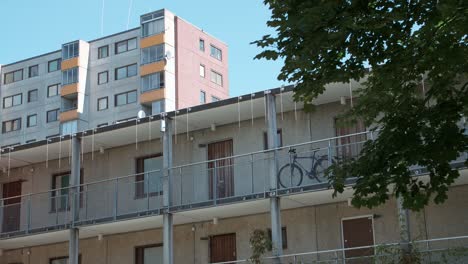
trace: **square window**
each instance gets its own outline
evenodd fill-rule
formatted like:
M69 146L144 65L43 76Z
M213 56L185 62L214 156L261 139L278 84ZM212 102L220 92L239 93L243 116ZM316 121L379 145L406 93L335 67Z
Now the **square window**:
M102 97L104 98L99 98L98 101L98 111L100 111L108 109L108 97Z
M48 64L48 70L49 74L51 72L57 71L61 69L61 59L57 59L55 60L49 61Z
M105 46L99 47L98 50L98 59L100 59L105 58L109 56L109 46L107 45Z
M56 84L48 86L47 93L47 97L50 97L57 96L59 92L59 84Z
M108 71L106 71L98 73L98 85L99 85L103 84L108 83Z
M222 53L221 49L218 48L212 45L210 45L210 54L212 57L217 59L221 61L222 59Z
M32 114L34 115L29 115L27 118L27 127L33 127L37 125L37 114Z
M33 65L35 66L30 66L29 68L28 75L29 73L29 78L34 77L39 75L39 70L38 65Z
M47 111L47 123L58 121L59 109L55 109L53 110Z
M38 90L36 89L34 90L32 90L28 91L28 102L31 103L29 102L34 102L38 100Z

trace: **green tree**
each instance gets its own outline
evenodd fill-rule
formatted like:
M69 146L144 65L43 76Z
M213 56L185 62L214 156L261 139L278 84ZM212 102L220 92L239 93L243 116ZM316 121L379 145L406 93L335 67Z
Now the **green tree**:
M354 187L353 206L373 207L383 203L393 195L403 198L403 207L418 210L431 201L441 203L446 200L448 188L459 175L459 171L450 167L450 162L468 150L468 138L460 124L463 117L468 115L468 86L467 82L468 54L468 12L466 0L345 0L264 0L273 14L267 25L275 30L275 34L265 36L254 43L264 50L254 58L263 58L271 60L284 59L284 65L277 79L297 84L294 99L304 102L306 106L311 106L314 98L323 93L327 84L335 82L347 83L351 79L363 81L363 88L358 91L359 99L352 109L342 115L348 123L361 119L368 125L372 124L380 129L378 138L365 144L360 156L333 166L330 171L330 182L335 190L334 195L343 191L346 177L360 175ZM410 165L426 166L429 174L429 181L423 181L419 178L411 177Z

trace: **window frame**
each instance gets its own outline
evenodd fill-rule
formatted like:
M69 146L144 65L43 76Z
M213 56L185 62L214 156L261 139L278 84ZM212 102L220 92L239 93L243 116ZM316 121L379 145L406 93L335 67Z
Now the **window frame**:
M268 150L269 149L268 142L268 133L266 130L263 134L263 146L264 150ZM282 128L278 128L277 130L277 134L279 142L279 146L277 147L282 147L283 145L283 139Z
M39 94L38 89L32 89L34 90L29 90L27 94L27 101L28 103L37 102L38 100ZM35 100L31 100L31 93L33 92L37 93L36 94Z
M200 77L205 78L206 78L206 68L204 64L200 64L199 70L200 72ZM202 72L202 68L203 70L203 75L201 74Z
M28 69L28 78L31 78L39 76L39 65L37 64L35 65L29 66ZM33 68L35 67L37 68L36 75L32 76L31 73L31 69Z
M216 46L212 44L210 44L210 56L220 61L222 61L222 57L223 57L222 53L222 49L221 49ZM217 54L213 54L212 50L219 51L219 58L216 56L215 55Z
M205 52L206 48L205 50L205 40L203 38L199 38L199 51Z
M27 128L34 127L38 126L37 125L37 114L32 114L27 116L27 121L26 119L27 123ZM35 124L33 125L30 124L30 118L32 117L35 116Z
M215 84L219 86L223 87L223 83L224 83L223 79L223 75L220 73L214 70L211 70L210 81ZM222 77L220 79L220 85L217 81L217 76L218 76ZM214 73L216 77L215 80L214 82L213 80L213 75Z
M157 62L164 60L165 54L165 45L163 44L159 44L155 45L147 47L141 49L141 58L140 65L145 65ZM148 60L145 56L145 52L148 51L149 51L149 55L150 53ZM151 55L152 54L151 49L154 49L155 58L152 58ZM157 51L160 49L162 49L162 53L158 55Z
M65 44L62 45L62 59L64 60L68 60L77 57L79 57L80 49L79 45L79 41L76 41L72 42Z
M54 84L47 86L47 98L49 98L53 97L58 96L60 92L59 91L59 87L61 84L59 83L55 83L57 84ZM53 86L56 86L56 94L54 95L50 95L49 92L49 88Z
M79 67L75 67L62 71L62 84L63 86L71 84L74 84L79 82ZM71 79L68 78L71 71ZM68 77L63 77L66 76Z
M62 62L61 58L59 58L49 61L48 62L48 73L59 71L61 70L61 60ZM53 70L51 70L51 63L55 63L53 62L57 62L57 69Z
M105 46L98 47L98 59L101 59L109 57L109 45L103 45ZM102 51L104 49L108 50L107 51L107 52L106 56L103 56Z
M21 117L9 120L7 120L2 122L2 134L10 133L11 132L20 131L22 127L22 119ZM6 128L5 124L7 123L12 123L11 128L11 130L7 131L6 132ZM17 129L14 129L14 122L17 121L18 121L18 124Z
M138 75L138 64L136 63L132 63L134 64L131 64L123 66L116 68L114 74L115 74L114 79L117 80L122 80L128 78L133 77ZM122 78L118 78L118 70L122 69L125 68L126 68L126 73L125 77ZM136 70L135 75L128 76L128 68L132 66L135 66Z
M135 191L134 195L135 199L141 199L146 198L148 194L146 190L146 186L147 182L145 180L144 161L147 159L158 158L163 156L163 154L161 153L156 153L154 154L148 155L135 158ZM163 195L162 185L160 191L149 192L149 196L151 197Z
M106 97L101 97L97 99L97 111L103 111L109 109L109 103L108 96L104 96ZM106 101L106 107L102 109L100 109L100 101L105 99Z
M24 73L23 69L16 69L18 70L11 71L4 74L4 85L6 85L20 81L24 80ZM21 77L20 79L16 79L16 73L19 73L17 72L21 72ZM7 76L11 74L12 76L12 77L11 81L7 82Z
M121 54L132 50L136 50L138 48L137 37L133 37L128 39L116 42L115 41L114 48L114 54ZM123 44L121 43L125 43L126 49L124 51L118 52L118 48L119 44ZM129 44L128 46L130 40L135 40L135 48L130 49L128 48Z
M141 76L140 81L141 81L140 85L140 89L141 93L144 93L149 91L156 90L160 89L165 88L165 76L164 71L160 71L162 72L156 72ZM153 76L154 75L159 75L158 79L159 81L157 87L154 88L151 84L150 87L146 88L144 86L145 80L143 79L147 78L151 78L150 79L149 83L152 84L152 81L151 76Z
M138 95L137 90L131 90L129 91L128 91L117 94L114 95L114 107L117 107L126 105L134 103L135 103L139 100L137 99ZM126 103L124 104L119 105L118 102L117 97L120 95L126 95ZM128 98L128 94L135 92L135 98L136 98L135 102L129 102Z
M159 247L163 247L163 243L159 243L157 244L152 244L148 245L136 246L134 249L134 254L135 258L134 263L137 264L151 264L149 263L144 263L144 250L148 248ZM142 257L143 255L143 259Z
M51 187L52 187L50 192L51 196L50 212L62 212L70 210L70 208L69 203L67 207L68 208L56 208L56 204L54 201L54 197L57 197L57 182L56 180L58 177L67 175L71 178L71 171L63 171L61 172L52 174L51 176L52 184L51 182ZM80 186L79 190L80 194L80 208L83 208L83 194L84 186L83 188L84 181L84 177L83 168L80 168ZM69 181L67 187L62 187L59 189L63 189L71 187L70 186Z
M202 90L200 90L200 95L199 100L200 98L200 104L206 104L206 91ZM202 99L202 94L203 96L203 102Z
M282 249L284 250L288 248L287 230L287 228L286 226L282 226L281 228L282 236ZM272 233L271 228L268 228L267 231L267 235L270 241L272 240ZM268 251L272 251L271 244L270 247L269 246Z
M159 16L161 17L157 17L150 20L144 21L141 25L141 38L144 38L160 34L165 32L165 25L164 16ZM144 34L145 32L145 28L146 28L148 24L158 22L159 22L162 21L162 28L164 28L160 31L157 31L152 33ZM148 31L149 33L149 30Z
M3 97L3 109L8 109L13 107L18 106L23 104L23 98L22 93L18 93L20 94L16 94L9 96L7 96ZM11 98L11 105L7 107L5 105L5 101ZM15 104L15 97L18 97L16 96L20 96L20 102L19 104Z
M109 82L109 74L108 70L100 72L98 74L98 78L97 82L99 86L100 85L105 84ZM101 74L105 74L104 73L106 74L106 80L105 82L101 82Z
M59 121L59 119L60 109L58 108L54 109L52 109L47 111L46 114L46 123L50 123ZM57 112L56 116L56 120L49 120L49 113L52 112L55 111Z

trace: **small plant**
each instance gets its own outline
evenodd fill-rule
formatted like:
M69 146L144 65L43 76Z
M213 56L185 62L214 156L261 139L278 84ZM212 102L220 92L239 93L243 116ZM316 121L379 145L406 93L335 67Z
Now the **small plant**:
M257 229L252 232L252 233L250 237L249 242L252 252L252 254L250 258L249 257L249 262L253 264L260 264L262 263L261 259L264 254L272 247L272 243L267 234L264 230Z

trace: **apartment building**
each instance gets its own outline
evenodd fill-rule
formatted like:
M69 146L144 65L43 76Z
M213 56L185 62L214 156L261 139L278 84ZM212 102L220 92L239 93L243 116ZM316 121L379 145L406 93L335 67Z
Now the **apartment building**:
M1 108L0 123L2 127L0 146L10 146L34 142L59 135L70 134L92 128L105 126L147 115L151 115L228 98L229 94L228 70L228 52L227 45L167 10L163 9L140 16L140 27L90 41L78 40L63 44L59 50L20 61L0 66L0 86Z
M2 149L0 162L1 202L0 264L28 263L41 264L74 263L138 264L159 263L246 263L252 252L249 241L255 229L271 234L273 248L265 254L265 263L370 263L375 260L399 258L395 250L401 241L401 232L409 230L401 225L402 214L397 201L391 200L384 205L370 209L352 207L348 201L352 194L353 179L343 194L333 197L322 171L340 157L358 156L364 142L378 137L378 132L370 131L361 124L343 128L336 125L338 114L350 107L350 84L333 84L315 100L317 106L315 112L304 112L302 103L293 102L293 87L283 87L148 116L103 127L95 127L74 133ZM407 218L413 247L419 251L424 262L448 259L450 263L466 263L468 204L468 171L464 163L468 153L460 153L460 157L451 163L462 174L449 190L447 202L441 205L431 204L419 212L411 212ZM413 167L414 177L427 177L425 168ZM352 89L358 88L360 84L352 82Z

